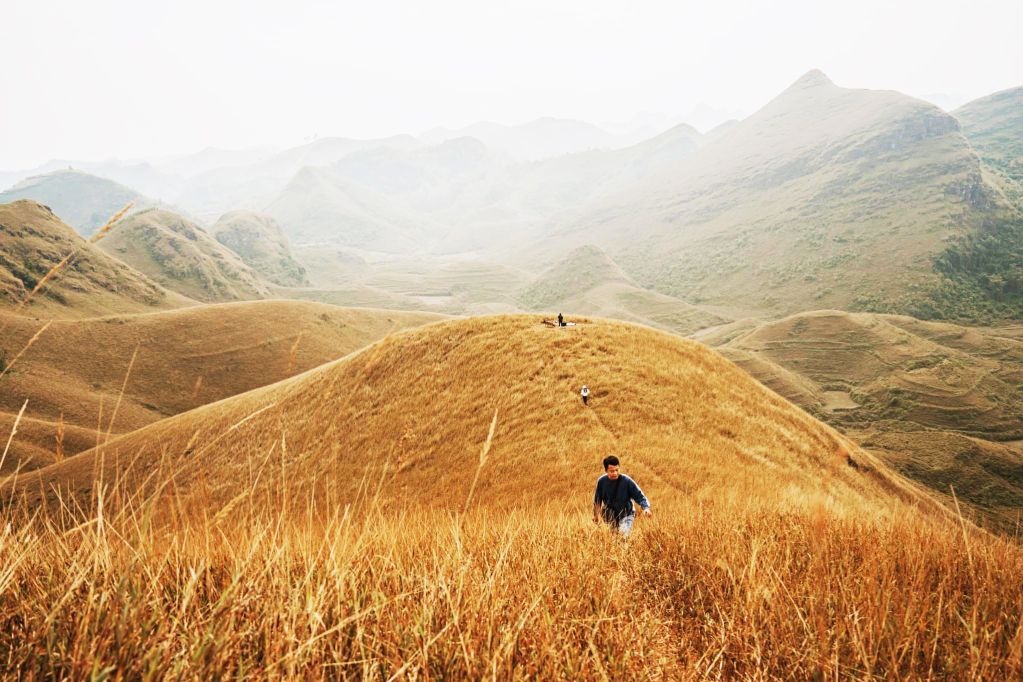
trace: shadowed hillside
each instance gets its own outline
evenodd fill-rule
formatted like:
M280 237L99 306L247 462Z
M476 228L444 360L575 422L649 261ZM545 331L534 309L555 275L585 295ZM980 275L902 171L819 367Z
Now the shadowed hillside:
M754 115L734 125L720 137L661 172L593 206L554 221L537 234L541 240L518 255L517 265L539 253L550 260L583 242L599 243L630 275L664 293L721 306L787 312L822 307L880 309L916 305L901 299L939 281L931 261L950 237L965 234L1005 216L1000 191L984 181L981 165L954 118L931 105L895 92L838 88L817 70L806 75Z
M442 319L440 315L342 308L298 301L264 301L205 306L169 313L104 318L53 323L0 382L0 411L12 419L28 399L27 416L50 424L36 428L46 434L14 442L13 461L21 458L20 444L54 452L55 423L62 417L68 428L68 455L82 451L82 443L96 443L96 426L116 434L132 431L171 415L255 389L337 359L385 336L393 328L402 329ZM43 324L29 319L0 316L0 326L8 324L0 341L0 351L11 359ZM70 441L75 426L87 430L92 435Z
M881 465L826 426L753 381L746 374L701 345L643 327L605 320L561 331L542 327L535 316L503 316L452 321L405 332L374 348L284 382L174 417L110 442L103 452L92 451L22 478L25 489L88 491L101 457L108 463L139 458L135 475L144 477L169 464L179 472L174 482L185 497L204 479L203 493L218 505L227 503L251 484L250 471L278 447L279 466L296 494L319 480L334 505L352 501L357 492L350 483L369 475L376 481L389 464L382 481L384 497L449 508L464 500L475 473L475 457L498 410L489 462L475 490L488 506L524 506L567 494L585 500L604 454L620 453L653 496L683 491L694 501L733 495L785 496L786 504L801 506L824 494L840 505L899 497L924 501L885 473ZM592 389L591 405L585 408L576 393L584 382ZM543 462L543 488L532 485L532 473ZM744 481L742 486L720 487L723 479ZM335 489L341 469L346 484Z
M73 170L58 170L42 175L28 178L0 194L0 203L12 202L18 199L30 199L47 206L62 220L71 226L82 236L89 237L129 203L134 202L133 210L157 207L170 208L161 202L149 198L130 188L108 179Z
M112 231L99 244L104 251L122 260L166 287L196 300L207 302L221 302L267 298L269 291L256 274L239 256L217 241L201 227L177 214L168 211L156 210L136 213L120 221Z
M574 250L518 292L517 298L523 306L530 309L581 315L594 315L637 322L685 335L710 326L724 324L726 320L676 299L640 288L596 245L585 245Z
M108 314L136 313L193 306L198 303L167 289L86 241L44 206L29 200L21 200L8 204L0 204L0 306L8 310L16 309L53 267L72 254L71 260L28 303L21 314L41 317L78 318Z
M224 214L210 230L210 234L219 242L235 253L248 265L267 281L282 286L308 286L305 269L292 255L287 237L276 221L271 216L251 211L240 210Z

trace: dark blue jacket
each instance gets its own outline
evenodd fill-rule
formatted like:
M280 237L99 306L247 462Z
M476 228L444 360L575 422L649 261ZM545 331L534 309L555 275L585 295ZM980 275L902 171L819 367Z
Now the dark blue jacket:
M645 510L650 508L649 502L640 488L631 478L624 474L620 474L617 481L611 481L606 474L598 479L594 495L594 505L602 506L602 512L605 519L609 521L623 518L634 514L633 500L639 504L641 508Z

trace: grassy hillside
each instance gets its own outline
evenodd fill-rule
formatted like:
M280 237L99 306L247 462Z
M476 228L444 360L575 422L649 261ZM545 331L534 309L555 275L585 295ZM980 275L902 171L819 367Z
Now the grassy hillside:
M46 174L28 178L0 194L0 203L8 203L20 199L30 199L47 206L62 220L71 226L82 236L89 237L130 202L135 202L133 209L138 210L160 206L168 208L160 202L149 198L130 188L108 179L73 170L58 170Z
M711 495L723 503L719 482L723 476L742 476L748 487L736 495L772 494L787 488L800 505L818 495L835 495L840 503L910 494L877 463L838 434L763 387L704 346L640 326L605 320L565 330L545 329L536 316L503 316L452 321L403 332L383 345L284 382L167 419L110 442L108 446L24 477L28 489L88 491L101 458L109 464L139 457L137 475L155 472L164 451L181 470L174 481L183 496L190 495L204 478L208 499L225 505L248 485L250 467L266 458L269 447L285 438L283 468L296 495L329 495L332 505L355 501L356 488L337 485L340 466L346 481L379 476L384 461L393 467L382 483L384 497L448 508L464 499L474 476L475 457L498 410L489 465L476 489L488 505L525 506L562 496L586 498L604 455L618 452L655 497L684 489L695 501ZM542 492L520 474L543 462L545 484ZM591 405L584 408L577 392L584 382L592 389ZM831 473L821 479L821 466Z
M210 229L210 234L219 242L236 254L260 276L271 283L283 286L308 286L305 269L292 255L287 237L276 221L271 216L251 211L240 210L224 214Z
M208 302L221 302L258 299L268 297L269 291L256 274L239 256L217 241L201 227L177 214L160 210L137 212L124 219L99 244L103 250L147 275L167 288L199 301Z
M255 389L338 359L385 336L393 328L402 329L442 319L439 315L339 308L327 305L295 301L264 301L204 306L166 313L54 322L0 381L0 410L9 425L27 399L26 416L50 425L37 427L42 435L24 441L30 455L40 448L55 452L55 423L62 417L69 430L78 426L92 435L65 445L70 455L81 451L83 442L95 445L97 425L114 434L128 432L172 415ZM43 324L39 321L0 316L0 326L8 325L0 339L0 352L12 359ZM23 440L16 440L12 456L17 460L23 453L18 449Z
M194 306L196 302L167 289L86 241L44 206L29 200L21 200L8 204L0 204L0 308L10 310L17 308L50 270L70 254L74 254L68 264L57 273L23 309L23 314L49 318L78 318L108 314L125 314Z
M996 172L1005 185L1007 194L1023 209L1023 86L988 95L968 103L951 113L961 122L964 133L985 164Z
M353 677L596 679L952 678L1011 679L1023 670L1017 647L1023 616L1023 551L946 515L861 450L699 344L634 325L605 321L555 334L519 316L452 321L404 332L369 350L292 379L164 421L110 443L101 458L91 451L23 477L20 496L0 509L10 541L0 544L8 589L0 593L0 629L8 666L22 673L54 671L76 679L101 668L114 674L168 676L186 665L194 677L317 677L329 666ZM589 502L602 455L615 451L652 502L654 518L639 520L628 545L589 522ZM40 508L41 492L53 503L70 488L85 508L70 514ZM574 391L582 378L596 390L585 408Z
M638 322L684 335L729 321L676 299L640 288L596 245L584 245L574 250L518 292L517 299L524 308L573 315L593 315Z
M390 199L367 186L337 177L314 167L306 167L298 172L276 198L266 207L265 212L276 219L292 241L297 244L314 244L323 243L396 253L409 253L420 247L426 240L429 221L403 209Z
M896 310L908 296L939 281L931 261L951 239L1006 217L999 190L985 180L982 167L954 118L934 106L895 92L843 89L816 71L810 72L765 107L676 164L587 209L553 221L539 233L542 240L519 252L515 264L555 258L585 241L599 244L632 276L664 293L692 301L755 310L790 312L815 308L868 309L884 305Z
M1004 441L1023 438L1023 343L948 324L923 322L907 317L816 311L765 323L722 344L717 350L769 387L863 443L885 444L882 457L907 475L949 496L948 483L955 483L961 500L977 506L991 522L1012 524L1023 503L1017 489L1022 481L1012 471L1023 459L1003 446L982 443L975 438ZM1005 465L980 466L984 452ZM936 478L919 463L928 462L943 473ZM972 461L961 453L973 450L978 456ZM986 473L984 477L969 473L978 466Z

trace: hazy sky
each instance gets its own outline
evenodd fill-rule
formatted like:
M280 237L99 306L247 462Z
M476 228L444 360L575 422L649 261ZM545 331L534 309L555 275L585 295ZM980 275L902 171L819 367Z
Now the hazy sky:
M439 124L454 128L482 119L512 124L547 115L592 121L625 120L641 110L683 115L700 102L750 114L808 70L818 67L840 86L897 89L908 94L959 93L972 97L1023 84L1023 3L1018 0L955 2L683 2L519 0L501 3L474 0L378 2L176 0L163 3L113 0L1 0L0 19L6 27L0 51L0 171L30 167L54 157L93 160L192 152L209 145L236 148L267 142L285 146L301 143L306 136L378 137L404 132L418 134Z

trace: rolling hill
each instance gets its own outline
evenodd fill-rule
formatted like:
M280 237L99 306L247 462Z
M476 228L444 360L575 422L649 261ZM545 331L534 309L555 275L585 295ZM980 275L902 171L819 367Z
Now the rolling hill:
M115 470L138 483L151 474L157 479L173 471L179 504L189 506L200 496L215 511L251 487L284 481L296 500L324 494L333 506L355 501L361 494L356 482L369 477L381 490L382 504L400 500L446 509L459 508L471 486L489 508L535 506L556 499L588 499L603 455L619 452L653 500L684 494L689 504L742 505L757 497L802 507L826 498L833 509L870 504L879 515L891 504L908 513L900 499L927 506L926 498L830 428L758 384L745 373L700 344L640 326L602 320L566 330L545 329L534 315L458 319L404 332L375 347L285 381L158 422L95 449L21 477L17 485L35 502L55 499L57 489L86 497L100 472L109 479ZM492 427L492 448L475 484L478 454ZM593 390L591 404L585 408L576 393L583 382ZM544 485L534 484L541 467ZM273 455L273 467L262 465Z
M398 330L444 319L441 315L344 308L300 301L258 301L202 306L174 312L54 322L2 380L0 428L9 424L28 399L26 438L18 439L13 446L12 463L34 454L36 465L53 458L55 423L63 417L67 432L66 448L70 456L96 443L98 423L115 435L136 429L175 414L255 389L342 357L384 337L393 327ZM0 315L0 326L8 325L0 341L0 353L12 358L42 325L39 321Z
M845 432L907 476L933 488L951 501L948 485L954 482L958 495L995 523L1012 524L1023 505L1023 456L994 441L1023 439L1023 416L1018 407L1023 397L1023 342L988 335L975 330L944 323L924 322L908 317L817 310L762 324L720 345L717 350L773 390Z
M515 253L494 254L521 266L549 263L581 243L597 243L638 282L692 302L779 313L818 308L897 310L919 305L914 299L941 280L931 260L946 248L948 241L1009 217L1003 194L986 180L982 167L955 118L932 105L896 92L842 89L819 72L813 70L752 116L668 168L592 206L558 218L536 232L537 241Z
M392 253L408 253L419 249L428 240L430 221L406 210L368 186L337 177L317 168L307 167L298 172L276 198L266 207L265 212L277 220L294 244L313 244L324 243Z
M53 212L83 236L89 237L132 201L134 211L155 207L172 208L161 202L144 196L135 190L108 179L75 170L58 170L46 174L28 178L0 194L0 203L8 203L20 199L30 199L51 208Z
M276 221L271 216L251 211L240 210L226 213L210 228L209 233L219 242L236 254L261 277L268 282L282 286L309 286L305 269L292 255L287 237Z
M68 264L56 274L22 310L25 315L65 318L77 318L113 314L137 313L194 306L196 302L166 289L84 239L46 207L28 199L0 205L0 306L9 310L18 307L42 278L69 254L74 254Z
M642 323L679 334L686 335L707 327L723 324L730 321L676 299L640 288L596 245L584 245L574 250L518 292L517 299L524 308L573 315L592 315Z
M121 220L99 244L100 248L168 288L196 300L206 302L222 302L268 298L269 291L252 268L227 247L217 241L201 227L177 214L161 210L149 210L132 214Z

